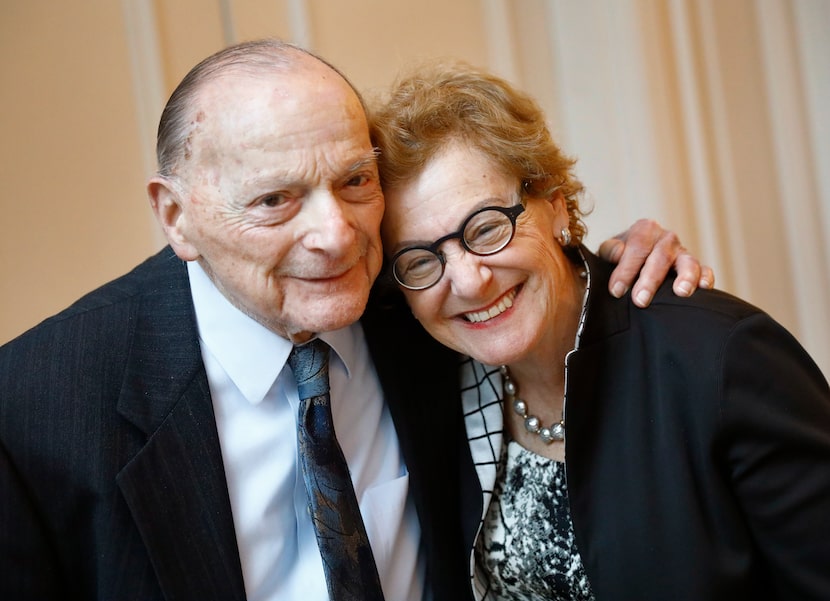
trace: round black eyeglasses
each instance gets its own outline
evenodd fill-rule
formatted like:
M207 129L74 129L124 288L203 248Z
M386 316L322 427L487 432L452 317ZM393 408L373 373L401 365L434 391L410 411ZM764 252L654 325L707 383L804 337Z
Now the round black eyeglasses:
M510 207L489 206L480 209L468 216L457 231L446 235L427 246L417 246L405 248L394 255L391 262L393 275L398 284L410 290L424 290L436 284L441 278L445 270L446 257L439 249L444 242L457 238L466 251L479 256L492 255L504 249L514 237L517 217L526 209L523 204Z

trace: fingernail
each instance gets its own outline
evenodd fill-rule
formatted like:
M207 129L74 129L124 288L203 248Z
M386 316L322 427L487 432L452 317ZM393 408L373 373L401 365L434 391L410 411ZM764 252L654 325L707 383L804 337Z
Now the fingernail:
M700 283L699 284L701 288L707 289L711 289L712 287L712 283L707 279L701 279Z
M636 294L636 303L639 306L647 306L651 299L651 295L647 290L642 290Z
M612 295L617 298L621 298L627 292L627 288L622 282L616 282L612 288Z
M680 282L678 286L678 290L681 295L687 296L691 294L692 288L690 282Z

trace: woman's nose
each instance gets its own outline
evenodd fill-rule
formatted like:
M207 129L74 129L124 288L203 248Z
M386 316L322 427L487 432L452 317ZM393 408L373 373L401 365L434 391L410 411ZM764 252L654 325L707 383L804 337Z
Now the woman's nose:
M492 279L492 271L486 263L486 257L476 255L465 250L458 244L450 251L445 251L445 271L443 277L449 280L452 293L461 297L475 297L481 295L486 289Z

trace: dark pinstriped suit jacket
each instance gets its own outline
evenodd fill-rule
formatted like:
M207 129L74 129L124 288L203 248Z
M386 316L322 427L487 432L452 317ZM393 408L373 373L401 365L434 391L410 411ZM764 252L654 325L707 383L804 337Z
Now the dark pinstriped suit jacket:
M0 349L0 599L218 600L244 599L244 589L224 471L205 370L202 363L185 265L167 248L126 275L97 290ZM457 523L453 444L460 422L439 412L449 403L457 404L456 361L418 330L394 331L388 324L409 322L370 308L361 320L400 438L423 531L428 560L428 580L438 599L457 600L468 594Z

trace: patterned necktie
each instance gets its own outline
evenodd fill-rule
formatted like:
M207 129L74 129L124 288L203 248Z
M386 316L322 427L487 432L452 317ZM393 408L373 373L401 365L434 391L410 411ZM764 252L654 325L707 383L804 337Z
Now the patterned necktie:
M383 595L375 562L362 519L346 461L335 435L330 404L328 369L329 346L321 340L315 339L307 344L294 347L287 361L297 382L300 401L298 431L298 449L302 472L309 500L309 508L323 562L329 595L332 601L383 601Z

